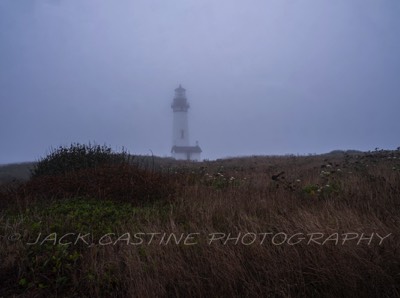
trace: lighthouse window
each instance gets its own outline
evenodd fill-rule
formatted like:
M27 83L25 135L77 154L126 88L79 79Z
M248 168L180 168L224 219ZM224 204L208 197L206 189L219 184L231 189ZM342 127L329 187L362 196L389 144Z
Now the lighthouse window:
M181 139L184 139L184 130L181 130Z

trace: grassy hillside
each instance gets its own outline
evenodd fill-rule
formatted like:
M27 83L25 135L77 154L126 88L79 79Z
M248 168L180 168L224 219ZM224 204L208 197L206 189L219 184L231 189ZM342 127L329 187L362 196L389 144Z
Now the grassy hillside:
M142 166L115 171L111 167L29 181L18 188L3 187L0 196L3 208L0 214L0 296L35 297L47 296L74 297L318 297L400 297L400 151L377 151L368 153L350 152L335 152L326 155L310 156L243 157L196 163L176 162L169 159L143 160ZM164 193L153 193L153 189L161 189Z

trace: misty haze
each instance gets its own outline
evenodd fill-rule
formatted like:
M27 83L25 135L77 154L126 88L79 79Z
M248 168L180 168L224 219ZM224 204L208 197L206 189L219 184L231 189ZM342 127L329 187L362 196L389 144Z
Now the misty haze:
M399 146L400 73L399 2L395 1L250 1L117 1L63 1L51 0L21 1L1 0L0 5L0 163L6 163L36 160L51 148L76 142L107 144L116 149L125 147L133 154L171 156L172 135L172 102L175 88L181 83L187 90L191 142L199 141L202 149L202 158L211 159L231 156L322 153L337 149L373 150L377 148L394 149Z

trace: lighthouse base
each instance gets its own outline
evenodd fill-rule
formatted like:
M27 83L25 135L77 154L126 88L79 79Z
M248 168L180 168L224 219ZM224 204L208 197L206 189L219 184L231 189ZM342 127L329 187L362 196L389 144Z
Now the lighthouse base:
M173 146L171 150L172 156L174 159L179 160L200 161L200 155L202 151L200 147L198 146Z

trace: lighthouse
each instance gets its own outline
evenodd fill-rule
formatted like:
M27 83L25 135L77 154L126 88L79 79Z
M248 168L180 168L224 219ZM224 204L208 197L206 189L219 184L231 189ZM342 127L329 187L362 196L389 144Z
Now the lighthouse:
M172 150L171 148L172 157L178 160L189 160L196 161L200 160L200 155L202 151L197 142L195 146L190 146L189 135L188 115L189 105L187 101L186 95L186 91L180 84L179 87L175 89L175 95L171 107L173 111L173 119Z

